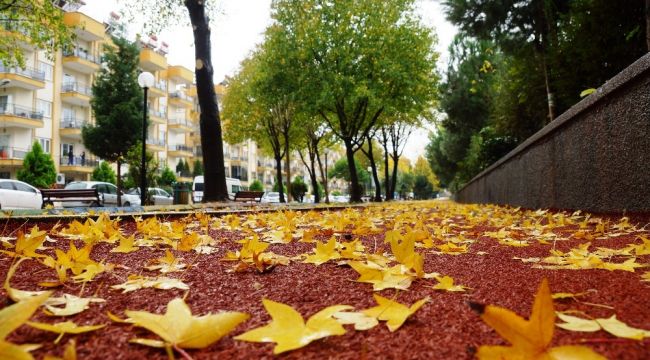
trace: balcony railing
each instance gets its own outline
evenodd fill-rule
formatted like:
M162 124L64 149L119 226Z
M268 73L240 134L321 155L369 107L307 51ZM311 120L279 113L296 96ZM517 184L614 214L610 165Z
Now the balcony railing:
M40 81L45 81L45 73L41 71L32 68L26 67L27 68L8 67L0 64L0 73L5 73L16 74Z
M148 111L149 115L161 118L166 118L166 112L164 111L159 111L149 108Z
M166 144L164 139L147 139L145 143L149 145L160 146L164 147Z
M37 111L31 108L10 103L6 104L0 104L0 115L9 115L21 117L29 119L43 120L43 111Z
M73 156L63 155L65 156L60 156L60 160L59 164L65 166L74 166L89 167L93 168L99 165L99 161L98 159L79 156Z
M91 88L87 87L85 84L76 82L72 82L70 83L64 83L62 86L62 92L74 92L85 95L90 96L92 96L92 92Z
M60 124L60 128L65 129L63 128L81 129L87 122L86 120L71 118L64 118Z
M4 146L0 146L0 159L17 159L21 160L24 159L28 151L27 149L23 149L19 148Z
M169 145L168 150L171 151L184 151L188 152L193 153L193 149L191 147L184 145Z
M180 91L176 91L169 94L170 97L173 98L177 98L191 102L193 102L193 98Z
M193 126L192 125L190 121L186 119L169 119L168 124L171 125L181 125L189 127Z
M155 88L164 92L166 92L167 88L167 83L165 81L161 81L154 84L154 88Z
M77 49L63 51L63 56L66 57L72 56L81 58L96 64L101 64L100 58L96 56L90 54L85 51L82 50L77 48Z

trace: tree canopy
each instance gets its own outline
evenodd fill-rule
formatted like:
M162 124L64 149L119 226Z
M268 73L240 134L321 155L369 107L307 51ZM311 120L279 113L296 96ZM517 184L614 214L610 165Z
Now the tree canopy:
M32 146L31 150L26 154L22 164L22 168L17 171L17 179L30 184L38 188L48 188L56 182L56 168L51 156L43 152L43 150L39 142L35 141Z
M57 6L55 1L29 0L17 0L13 1L0 1L0 8L0 62L7 66L25 66L24 51L20 43L27 43L37 49L44 50L49 58L53 59L57 51L72 46L75 38L74 29L66 25L64 19L64 12ZM69 5L78 4L79 0L69 0Z

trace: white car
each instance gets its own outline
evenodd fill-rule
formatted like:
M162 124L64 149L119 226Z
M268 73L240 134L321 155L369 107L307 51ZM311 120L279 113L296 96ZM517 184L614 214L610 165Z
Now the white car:
M199 203L203 200L204 184L204 176L200 175L195 177L192 186L192 203ZM236 193L242 189L241 181L238 179L226 177L226 184L228 192L230 198L233 199Z
M65 189L97 189L98 192L102 201L102 206L118 206L117 201L117 187L111 183L92 181L76 181L68 183L65 187ZM125 194L123 193L121 197L122 199L122 206L140 206L140 199L138 195ZM91 202L72 202L62 203L66 207L80 207L89 206Z
M42 209L42 197L40 191L36 188L28 184L18 180L0 179L0 209Z
M265 192L260 201L262 203L280 203L280 199L279 192Z
M163 189L159 188L148 188L149 193L151 193L153 199L154 205L172 205L174 200L172 195ZM140 188L134 188L129 190L127 194L134 195L140 197Z

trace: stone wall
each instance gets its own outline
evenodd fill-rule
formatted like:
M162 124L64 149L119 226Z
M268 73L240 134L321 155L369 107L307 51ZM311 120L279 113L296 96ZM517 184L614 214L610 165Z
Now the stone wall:
M574 106L473 179L455 195L457 201L465 203L484 203L505 204L530 208L578 209L595 212L650 212L650 53L631 65L590 95Z

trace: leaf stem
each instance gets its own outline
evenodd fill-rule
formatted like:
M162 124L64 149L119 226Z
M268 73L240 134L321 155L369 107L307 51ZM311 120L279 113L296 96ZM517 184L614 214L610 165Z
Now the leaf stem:
M193 358L185 351L181 348L175 344L173 345L172 345L174 350L175 350L186 360L193 360Z

